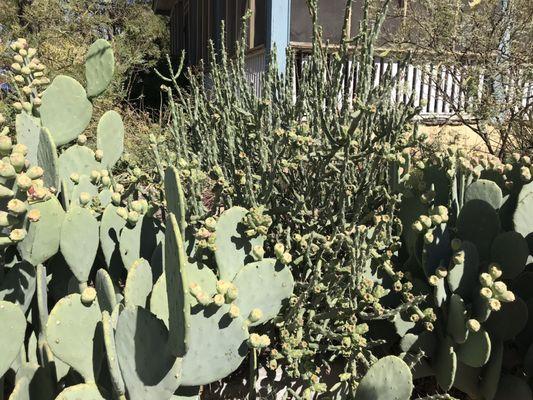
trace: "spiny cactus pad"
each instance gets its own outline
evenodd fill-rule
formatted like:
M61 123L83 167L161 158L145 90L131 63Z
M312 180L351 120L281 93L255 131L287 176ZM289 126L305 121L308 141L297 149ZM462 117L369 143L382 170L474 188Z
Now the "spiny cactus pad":
M153 281L152 271L148 262L143 259L138 259L129 267L126 283L124 290L124 298L126 306L138 306L145 307L148 297L152 291Z
M96 385L91 383L85 384L80 384L73 386L68 387L61 392L55 400L105 400L100 393Z
M17 143L23 144L27 146L28 150L27 158L31 165L39 165L37 161L37 150L39 145L41 129L40 120L24 112L23 113L17 114L15 123Z
M244 232L246 228L242 222L243 218L247 215L248 211L241 207L232 207L222 213L216 225L216 238L215 242L216 248L215 256L220 279L232 281L242 267L248 262L253 261L251 256L252 248L256 246L263 246L264 241L264 237L260 235L251 239L247 237Z
M157 234L160 229L158 222L152 218L144 214L139 220L134 227L128 225L124 226L121 231L119 243L119 249L123 264L127 269L139 258L150 259L157 245Z
M121 116L115 111L111 110L106 112L100 119L97 128L97 148L103 151L102 165L107 168L111 169L121 157L124 147L124 127Z
M464 253L464 260L461 262L451 267L446 278L449 287L451 291L459 295L464 299L470 299L472 296L473 288L477 283L479 272L479 264L480 262L478 252L476 246L472 243L468 241L462 241L461 249Z
M77 138L87 127L91 119L92 113L92 104L87 98L85 90L75 79L63 75L59 75L54 79L52 83L45 91L42 98L42 103L40 110L42 125L49 129L57 146L63 145Z
M479 179L468 186L465 192L465 203L471 200L475 200L475 199L484 201L490 205L497 210L502 206L503 202L503 197L501 188L494 182L490 180L483 179Z
M111 82L114 73L115 63L113 50L109 42L103 39L98 39L90 46L86 56L85 67L85 72L87 84L87 95L90 99L103 93L107 88Z
M98 249L99 237L98 238L99 229L98 222L88 209L75 206L68 211L62 224L60 244L61 252L75 277L80 282L87 282Z
M26 229L28 233L23 241L18 245L18 249L25 260L35 265L42 263L56 254L59 248L61 231L62 224L65 216L65 212L56 197L52 197L46 201L33 204L29 207L30 210L37 209L40 213L40 217L39 221L35 223L26 220Z
M525 237L533 231L533 181L523 186L518 196L517 202L516 209L513 216L514 230L521 234Z
M121 217L117 214L117 207L110 203L103 212L100 224L100 242L102 250L107 266L109 267L117 262L121 262L119 248L119 241L121 230L126 224L126 220Z
M7 301L0 301L0 347L2 350L0 353L0 376L3 376L19 353L24 342L26 327L26 319L22 311L19 306Z
M86 382L94 382L95 376L95 369L99 369L103 355L103 344L101 328L101 313L97 300L88 305L82 303L81 294L72 294L59 300L51 311L46 327L46 334L47 340L55 356L59 358L80 373Z
M446 391L450 390L454 382L457 369L457 356L453 347L453 342L450 337L446 337L441 340L437 347L436 357L433 361L432 365L436 375L437 382L442 389Z
M259 308L262 312L262 317L257 321L250 325L253 326L261 324L275 317L279 312L282 306L284 300L288 299L292 294L294 286L294 281L291 273L288 267L281 264L274 259L264 259L264 260L247 264L238 272L233 282L238 289L239 293L235 303L241 311L241 315L245 317L249 315L250 311L255 308Z
M523 379L521 379L513 375L504 375L499 379L498 389L494 397L494 400L533 400L533 394L531 389L528 383Z
M488 362L484 368L479 386L480 388L480 392L486 400L493 400L498 387L498 383L501 375L503 356L503 343L497 340L492 342L491 350L491 354Z
M102 311L106 311L112 313L117 304L117 301L114 287L113 282L110 276L106 270L102 269L97 271L95 282L99 304Z
M106 357L111 379L114 390L118 397L125 395L125 387L119 365L115 341L115 333L112 320L109 312L103 310L102 317L103 335L106 353Z
M467 311L464 302L461 297L454 293L450 298L448 315L447 332L451 336L455 343L464 343L467 339L468 335L467 322Z
M404 361L397 357L393 356L388 356L382 358L372 365L359 384L355 396L355 400L409 400L413 389L412 376L410 369Z
M58 161L59 171L61 179L67 184L69 194L72 191L74 184L70 178L71 174L75 173L79 175L85 175L89 176L93 170L98 170L102 169L101 164L96 161L94 152L89 148L85 146L79 146L78 144L71 146L60 155Z
M521 299L516 297L515 301L507 303L502 303L501 308L498 312L492 312L484 325L486 329L490 334L492 338L499 339L503 341L508 340L513 338L523 330L526 325L528 318L528 305Z
M481 367L486 364L489 359L491 351L491 343L489 335L482 327L478 332L470 332L466 341L457 347L457 358L463 363L473 368Z
M491 247L491 260L499 264L503 274L501 279L511 279L515 278L524 270L529 254L529 250L527 242L520 233L514 232L508 232L502 233L495 238Z
M170 398L180 384L180 376L182 359L174 357L168 345L169 334L163 322L150 312L140 307L126 307L119 315L115 337L116 349L120 367L130 400L159 399Z
M43 181L46 187L53 187L60 190L59 162L55 143L51 134L47 128L43 128L40 132L39 137L40 138L37 150L37 165L44 169Z
M22 261L17 263L4 275L0 284L0 300L8 301L19 305L24 312L28 310L31 304L36 288L36 271L34 266L25 261Z
M185 201L183 191L182 189L178 171L176 168L171 166L172 167L167 168L165 172L164 182L165 190L165 197L168 210L174 214L180 227L180 231L183 237L185 228Z

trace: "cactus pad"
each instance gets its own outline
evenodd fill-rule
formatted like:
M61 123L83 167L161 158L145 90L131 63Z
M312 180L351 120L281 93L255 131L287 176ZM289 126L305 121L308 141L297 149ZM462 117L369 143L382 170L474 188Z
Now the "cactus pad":
M510 231L500 234L493 241L491 249L491 261L497 262L500 266L503 274L501 279L511 279L515 278L524 270L529 254L529 250L527 242L520 233Z
M115 63L113 50L109 42L103 39L98 39L90 46L86 56L85 65L85 73L87 84L87 96L90 98L96 97L105 91L111 82L114 73Z
M96 287L99 305L102 311L106 311L112 313L117 304L117 300L113 283L107 271L103 269L99 269L96 275L95 284Z
M30 114L24 112L17 114L15 123L17 144L18 143L26 145L28 149L27 159L30 163L30 165L39 165L37 159L37 153L40 140L41 127L39 119L31 116Z
M251 324L253 326L261 324L275 317L279 312L282 306L284 300L288 299L292 294L294 286L294 282L293 277L288 267L281 264L274 259L264 259L264 260L247 264L237 274L233 282L238 289L239 293L235 303L241 311L241 315L245 317L249 314L252 309L257 308L261 309L263 315L259 320Z
M43 128L40 132L39 138L40 138L37 150L37 165L43 168L44 171L43 180L46 187L53 187L60 190L60 181L58 157L55 143L51 134L47 128Z
M533 182L531 182L523 186L520 192L517 200L516 209L513 216L514 230L521 234L525 237L532 232L533 228Z
M467 340L457 348L457 356L460 361L468 366L476 368L484 366L488 362L491 351L491 343L489 335L482 327L478 332L469 332Z
M96 300L89 305L83 304L80 294L72 294L59 300L50 313L46 327L46 334L47 340L54 355L80 373L86 382L94 382L95 376L95 369L99 369L103 354L103 344L101 328L101 314L99 306Z
M437 347L436 357L433 361L433 366L436 376L437 382L442 389L446 391L450 390L453 385L457 369L457 356L454 350L452 340L448 337L441 339Z
M121 116L116 112L111 110L105 113L100 119L97 128L97 148L103 151L102 165L107 168L111 169L121 157L124 147L124 127Z
M138 306L145 307L147 299L152 290L153 280L151 268L148 262L143 259L138 259L129 267L126 283L124 290L124 298L126 306Z
M512 302L506 303L502 303L501 308L498 312L492 312L484 325L492 338L498 339L503 341L512 339L522 331L526 325L528 318L528 306L522 299L517 298Z
M480 384L480 392L486 400L493 400L498 387L499 380L501 375L501 371L503 358L503 345L501 341L493 341L492 344L491 354L488 362L484 368Z
M69 193L73 190L74 184L70 178L71 174L75 173L79 175L85 175L89 176L93 170L101 170L101 164L96 161L94 152L86 146L72 145L59 156L58 163L60 177L66 184Z
M451 291L459 295L464 299L469 300L472 296L473 288L477 283L479 272L479 255L476 247L473 243L466 241L462 241L462 250L464 253L464 261L451 267L446 278Z
M61 235L60 246L61 252L75 277L80 282L86 282L87 280L97 253L99 240L99 231L98 222L89 210L81 207L73 207L66 214L61 230Z
M92 113L92 105L87 98L85 90L75 79L63 75L59 75L54 79L52 83L45 91L42 98L42 103L40 110L42 125L49 129L57 146L63 145L77 138L87 127L91 119Z
M118 361L115 340L115 334L112 321L109 312L105 311L102 314L103 337L105 346L107 362L113 387L118 397L125 395L125 387Z
M372 365L359 384L355 396L355 400L409 400L413 391L412 374L407 364L399 358L394 356L388 356L382 358Z
M180 232L184 237L185 227L185 200L178 172L176 168L171 166L172 167L167 168L165 172L164 182L165 190L165 197L168 210L175 215L180 228Z
M490 205L497 210L502 206L503 202L503 197L501 188L494 182L490 180L483 179L479 179L468 186L465 192L465 203L471 200L480 200L484 201Z
M138 258L150 259L157 245L157 234L160 228L158 222L145 214L136 224L134 227L128 225L124 226L121 231L119 243L119 249L123 264L128 269Z
M55 400L105 400L100 393L96 385L92 383L87 384L80 384L73 386L68 387L61 392Z
M468 335L467 322L467 313L466 309L465 304L461 297L454 293L450 298L448 314L447 331L455 343L464 343L467 339Z
M0 353L0 376L3 376L6 372L19 353L24 342L26 327L26 319L19 306L7 301L0 301L0 347L2 350Z
M126 225L126 221L117 214L117 207L111 204L109 204L103 212L100 224L100 241L105 260L108 267L119 262L121 262L119 248L119 239L122 228Z
M0 284L0 300L8 301L19 305L24 313L29 309L36 289L36 268L25 260L17 263L4 275Z
M512 375L503 375L500 379L498 384L498 388L493 400L533 400L533 394L531 389L528 383L524 380Z

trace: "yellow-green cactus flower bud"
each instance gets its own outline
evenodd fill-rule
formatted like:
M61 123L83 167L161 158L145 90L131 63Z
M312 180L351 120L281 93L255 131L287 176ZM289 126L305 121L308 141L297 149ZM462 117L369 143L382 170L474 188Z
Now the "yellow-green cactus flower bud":
M9 155L10 164L14 167L16 172L20 172L25 166L26 160L23 154L19 153L11 153L10 157Z
M131 202L131 209L139 213L141 213L143 208L141 202L137 200Z
M261 336L255 333L251 333L253 334L250 334L248 341L249 346L252 348L260 348L262 344Z
M270 339L266 334L260 336L260 347L263 348L268 347L271 343Z
M479 277L479 280L482 286L487 287L488 287L492 286L493 282L493 280L490 274L486 273L481 273Z
M14 145L12 149L12 152L15 153L19 153L24 155L25 157L28 153L28 148L26 145L19 143L15 145Z
M456 252L462 249L462 242L460 239L456 238L453 238L451 242L451 246L453 251Z
M11 151L12 147L13 147L11 138L8 136L0 136L0 152L4 154L6 154Z
M95 183L99 181L101 176L100 177L100 172L97 170L92 170L90 174L90 178L91 182Z
M213 296L213 302L216 306L220 307L221 306L225 303L225 299L223 295L221 294L217 294Z
M277 243L274 247L274 252L277 258L281 258L285 252L285 246L281 243Z
M111 200L114 206L119 206L121 202L121 195L119 193L115 192L113 192L111 196Z
M227 291L225 296L228 303L234 301L238 296L238 290L236 286L230 283Z
M77 138L77 144L81 146L83 146L87 143L87 139L86 135L82 134L80 134Z
M128 212L126 208L124 207L118 207L116 211L119 216L125 220L129 219L128 218Z
M440 225L443 221L441 216L439 215L433 215L429 218L431 218L433 224L438 225Z
M132 225L135 225L139 220L140 216L138 212L133 210L132 210L128 213L127 217L127 221Z
M208 217L205 221L204 226L205 224L206 229L207 229L212 232L214 232L216 228L216 220L212 217Z
M141 199L140 201L139 199L141 206L141 211L144 215L147 212L149 207L148 202L146 199Z
M425 329L429 332L432 332L434 330L434 326L433 323L429 322L425 322L424 325Z
M103 154L103 150L99 149L97 150L96 150L94 154L95 154L95 158L98 162L102 161L104 153Z
M480 295L484 298L488 299L492 298L493 293L491 289L487 287L482 287L484 288L480 289Z
M428 279L428 283L432 286L436 287L438 285L439 281L439 277L435 275L431 275Z
M23 66L20 71L21 74L26 75L30 75L31 73L31 71L29 67L27 66Z
M0 184L0 198L3 199L10 198L14 197L15 193L12 190L5 186Z
M457 265L462 264L465 262L465 252L463 251L458 251L453 255L452 260L453 265Z
M494 298L493 298L489 300L489 307L491 311L495 311L495 312L500 310L501 309L501 305L500 301Z
M499 296L499 300L503 302L511 302L515 301L515 297L514 293L508 290L504 293L500 295Z
M16 219L5 211L0 211L0 227L4 228L13 225L16 221Z
M27 52L27 56L30 58L32 58L36 55L37 51L37 49L35 48L28 48Z
M25 229L15 229L10 232L9 237L12 242L18 242L22 241L26 237L27 233Z
M248 317L248 320L252 323L254 323L260 320L263 316L263 312L258 308L253 308Z
M78 173L72 172L69 177L71 181L75 184L78 184L80 179L80 175Z
M436 270L435 274L440 278L445 278L447 276L448 272L448 270L446 268L442 267L438 267Z
M204 306L209 306L207 305L211 304L212 300L205 292L201 292L196 296L197 302Z
M492 286L492 288L493 292L497 295L500 295L506 292L507 292L507 286L504 282L500 281L496 281Z
M143 174L142 170L138 167L135 167L132 172L133 172L133 175L138 178L142 176Z
M44 172L43 168L42 168L38 166L32 166L27 170L26 175L31 179L33 180L41 178L43 176Z
M292 261L292 256L289 252L285 252L282 257L281 257L279 261L283 264L286 265L290 264Z
M89 193L85 192L81 192L79 196L79 203L83 206L87 205L90 201L91 201L92 197Z
M414 231L417 232L422 232L424 230L424 226L423 226L422 222L417 220L418 221L413 222L412 226L411 226Z
M109 171L105 169L101 169L103 170L100 170L100 173L102 177L109 177Z
M123 193L124 189L124 186L121 184L120 183L116 183L114 188L115 192L119 193Z
M489 266L488 271L489 269L489 273L493 279L499 279L502 275L502 271L498 263L491 263Z
M202 289L199 284L192 282L194 283L190 283L189 288L190 293L195 297L197 297L201 292L202 294Z
M17 186L19 190L24 192L28 190L32 185L33 183L31 178L25 174L23 173L22 173L17 176L16 181Z
M38 187L34 186L32 197L33 198L37 200L41 200L45 199L48 195L49 193L47 189L42 187Z
M108 176L104 176L101 178L101 182L104 187L109 188L111 185L111 178Z
M481 326L480 322L475 319L469 319L467 322L467 328L470 330L468 331L477 332L480 330Z
M26 203L18 199L12 199L7 203L7 208L10 213L15 215L19 215L25 213L27 209Z
M14 102L12 105L15 110L18 111L22 111L23 107L22 108L22 103L20 102ZM15 80L17 80L16 78L20 76L18 74L15 78ZM22 79L23 81L23 78Z
M431 218L425 215L421 215L419 218L419 220L423 226L423 227L427 229L431 228L432 224Z
M522 166L520 170L520 174L522 181L527 182L531 181L531 172L529 168L525 166Z
M30 95L32 93L32 89L28 86L24 86L22 89L22 92L26 95Z
M25 111L29 113L30 111L31 113L32 108L32 104L29 102L22 102L22 106Z
M24 57L28 56L27 55L27 50L24 48L22 48L18 50L19 55L20 55Z
M0 167L0 176L4 178L9 179L13 178L16 176L16 172L14 167L10 164L1 162Z
M229 316L234 319L240 316L240 311L239 307L234 304L231 304L228 312Z
M29 211L28 210L27 216L28 220L32 222L37 222L40 220L41 214L40 210L38 209L33 209Z
M216 289L219 294L225 295L230 287L231 286L229 282L223 280L219 280L216 285Z
M434 234L433 236L432 232L426 232L428 233L424 234L424 241L426 245L432 244L434 241Z
M13 56L13 60L21 65L24 61L23 57L19 54L17 54Z
M92 304L95 300L97 295L96 289L92 287L88 287L83 290L83 291L81 295L81 300L84 305L88 306Z
M11 65L12 72L13 71L17 73L21 71L21 67L22 68L20 63L16 62L12 64Z
M256 245L258 246L253 246L252 250L252 254L255 259L258 260L262 260L264 257L265 252L263 246L261 245Z

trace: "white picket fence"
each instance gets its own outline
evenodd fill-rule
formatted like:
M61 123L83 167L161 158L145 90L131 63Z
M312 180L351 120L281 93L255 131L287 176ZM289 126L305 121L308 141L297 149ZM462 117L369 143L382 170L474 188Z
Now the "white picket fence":
M414 106L421 107L420 117L427 122L442 122L452 118L460 113L462 117L468 119L468 115L465 111L474 99L466 95L464 77L472 75L468 73L468 66L458 68L438 64L416 65L402 65L401 61L396 61L382 57L376 57L374 61L374 86L381 85L388 75L398 77L391 94L391 101L407 103L413 95ZM266 67L265 52L257 52L249 55L246 60L246 69L248 78L258 96L261 96L261 80ZM522 95L521 106L533 105L533 82L527 82L520 79L508 81L503 87L506 95L518 93ZM304 52L296 52L295 69L293 78L295 97L298 91L297 76L299 76L309 54ZM480 76L477 82L477 97L481 96L484 89L484 77ZM356 83L353 77L346 87L352 93Z

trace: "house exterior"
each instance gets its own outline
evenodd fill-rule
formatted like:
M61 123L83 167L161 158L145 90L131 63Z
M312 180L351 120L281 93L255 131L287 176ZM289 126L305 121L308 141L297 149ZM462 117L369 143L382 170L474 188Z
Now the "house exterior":
M176 57L185 50L187 65L193 66L208 58L209 50L208 42L212 40L216 50L224 44L230 55L236 51L236 41L242 37L243 24L242 18L249 9L251 14L247 36L246 65L248 78L259 96L261 88L260 83L271 53L275 51L279 70L284 72L287 64L285 48L291 47L295 56L295 91L297 91L296 76L311 48L312 36L312 23L306 0L153 0L154 11L170 16L171 42L172 56ZM401 68L401 63L389 57L376 56L374 85L379 85L387 74L399 74L399 81L392 96L395 101L406 101L413 94L415 106L422 107L421 115L427 123L445 123L459 110L465 109L469 99L465 98L461 74L453 68L438 63L422 65L411 65ZM346 0L319 0L319 23L322 27L324 39L333 43L339 43L343 24ZM406 15L406 0L392 0L389 17L382 28L393 33ZM356 34L362 14L362 0L354 0L350 28L352 37ZM221 24L223 20L225 25L224 43L221 43ZM481 76L479 91L484 84ZM533 91L531 84L524 90Z

